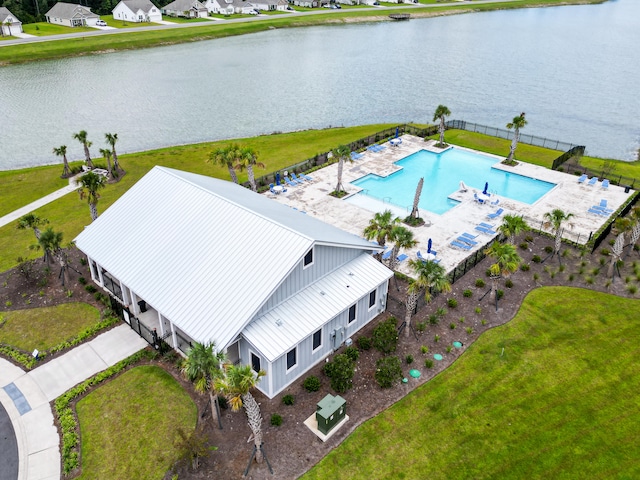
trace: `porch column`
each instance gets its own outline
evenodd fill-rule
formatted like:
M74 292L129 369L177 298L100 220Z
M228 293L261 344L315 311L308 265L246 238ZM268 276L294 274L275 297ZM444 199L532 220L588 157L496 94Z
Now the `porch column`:
M172 322L169 322L172 336L173 345L174 349L180 350L179 349L177 343L177 339L175 330L174 325Z

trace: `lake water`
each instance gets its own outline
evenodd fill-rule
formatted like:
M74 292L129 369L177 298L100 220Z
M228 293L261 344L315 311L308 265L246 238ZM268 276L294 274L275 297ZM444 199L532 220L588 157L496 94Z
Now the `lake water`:
M431 122L436 106L443 103L453 112L451 117L503 128L515 116L524 111L529 123L522 132L587 146L587 154L630 160L640 144L640 127L635 118L640 106L637 84L640 73L640 31L637 27L640 5L638 0L615 0L603 4L489 12L396 22L388 22L273 30L245 36L118 53L65 59L0 68L0 170L60 162L51 152L52 148L66 143L70 159L83 159L82 147L71 135L83 128L88 131L94 157L104 145L104 132L118 132L120 153L165 146L302 129L384 122Z

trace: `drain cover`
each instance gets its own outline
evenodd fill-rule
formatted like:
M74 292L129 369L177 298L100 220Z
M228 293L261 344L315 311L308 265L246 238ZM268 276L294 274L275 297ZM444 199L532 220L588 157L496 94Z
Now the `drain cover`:
M460 348L462 347L462 343L458 341L454 341L453 344L454 347L456 348Z
M419 378L421 375L420 371L416 370L417 369L412 369L411 371L410 369L409 375L414 378Z
M433 356L435 360L440 361L443 359L442 355L438 354L434 354Z

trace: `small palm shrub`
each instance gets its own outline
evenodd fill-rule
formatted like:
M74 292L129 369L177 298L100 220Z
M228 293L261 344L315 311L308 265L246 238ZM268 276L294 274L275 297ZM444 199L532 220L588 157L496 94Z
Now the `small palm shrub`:
M554 250L552 246L545 246L544 249L545 253L549 254L553 252L553 250Z
M523 242L519 244L519 248L523 250L527 250L529 247L528 243L524 242Z
M344 354L348 357L354 362L358 361L359 355L359 350L354 346L350 346L345 348Z
M512 288L513 286L514 285L512 280L511 279L507 279L505 282L505 287L508 288Z
M405 357L405 360L408 365L412 363L413 363L414 359L413 355L410 354Z
M87 284L87 280L83 277L79 277L78 280L78 281L81 285L85 285Z
M453 330L456 328L456 324L452 322L451 322L449 326L450 329Z
M429 323L432 325L437 325L439 322L439 320L437 316L438 315L432 314L430 315L429 316Z
M283 397L283 403L288 406L290 406L294 405L295 401L295 397L293 395L289 394L288 394Z
M477 280L476 278L475 285L476 287L481 288L485 286L485 281L483 279L479 278Z
M433 360L431 359L425 359L425 363L424 361L425 367L429 369L433 367Z
M447 300L447 304L449 308L456 308L458 305L458 301L454 298L450 298Z
M96 287L90 284L89 284L85 286L85 289L88 293L92 294L96 292L97 291Z
M396 356L391 357L381 357L376 363L376 367L375 378L380 387L385 388L389 388L402 379L402 371L400 359Z
M426 323L424 322L419 322L416 327L418 332L423 333L426 329Z
M371 338L370 338L366 336L362 336L357 339L357 343L358 347L359 348L364 351L368 350L371 348L372 344Z
M420 349L422 354L425 355L429 352L427 351L429 351L428 346L422 345Z
M540 256L539 255L535 255L532 257L532 261L535 263L541 263L542 260Z
M270 422L272 426L276 426L277 427L281 426L283 421L281 415L275 413L271 415Z
M303 383L303 388L309 392L318 392L321 387L321 382L318 378L318 377L312 375L306 378Z
M472 297L472 291L469 289L465 289L463 292L463 297L468 298Z
M437 309L436 313L438 317L444 317L447 313L447 309L443 307L441 307Z
M499 289L495 291L498 299L499 301L504 295L504 291Z

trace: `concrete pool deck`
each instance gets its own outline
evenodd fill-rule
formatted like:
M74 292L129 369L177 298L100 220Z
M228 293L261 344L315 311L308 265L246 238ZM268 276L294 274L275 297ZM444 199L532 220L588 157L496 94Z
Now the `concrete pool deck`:
M607 208L617 210L633 192L625 193L622 187L611 185L605 191L599 182L595 185L579 184L576 176L525 163L512 167L500 164L503 158L479 152L496 159L496 164L492 167L557 184L554 188L532 205L526 204L497 195L500 201L498 207L477 204L474 200L475 189L469 188L467 192L451 192L450 197L461 202L440 216L421 209L420 214L427 224L420 227L409 227L418 243L417 247L403 252L415 259L418 250L425 254L428 238L432 239L433 249L437 251L443 267L448 271L491 241L492 237L473 230L478 223L484 222L500 226L501 218L490 220L486 216L500 207L504 209L504 214L522 215L529 225L537 229L542 225L544 214L558 208L574 214L572 229L565 228L564 237L582 244L605 223L607 217L587 213L588 209L606 199L608 203ZM359 160L344 163L343 184L349 196L339 200L329 195L335 188L337 181L337 163L309 174L314 180L295 187L286 186L287 192L278 195L266 194L274 199L351 233L360 236L374 214L390 208L400 219L409 215L410 208L402 208L364 196L354 195L361 189L349 183L370 173L386 176L401 168L392 163L420 150L441 151L434 146L434 141L404 134L400 146L390 146L388 142L384 144L387 148L377 153L365 151ZM464 232L478 234L476 247L469 251L456 249L448 244ZM409 275L411 271L406 260L396 267L399 272ZM428 197L428 192L423 189L422 198ZM420 178L415 178L416 187Z

